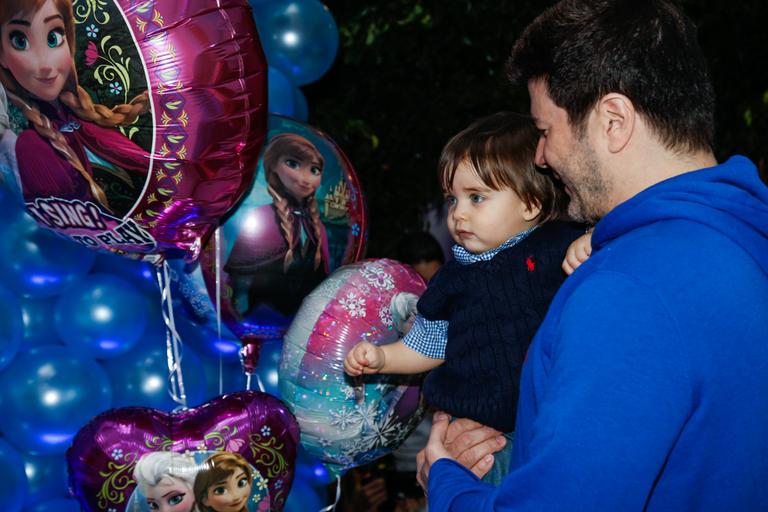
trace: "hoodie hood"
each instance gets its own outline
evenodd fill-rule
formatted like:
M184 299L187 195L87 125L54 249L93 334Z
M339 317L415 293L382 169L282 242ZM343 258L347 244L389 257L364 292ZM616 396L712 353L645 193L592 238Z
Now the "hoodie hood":
M645 190L613 209L596 225L592 239L593 248L597 250L611 240L640 227L664 220L687 219L710 227L728 237L750 254L766 274L768 274L768 187L760 179L755 165L747 158L735 155L723 164L683 174L661 182Z

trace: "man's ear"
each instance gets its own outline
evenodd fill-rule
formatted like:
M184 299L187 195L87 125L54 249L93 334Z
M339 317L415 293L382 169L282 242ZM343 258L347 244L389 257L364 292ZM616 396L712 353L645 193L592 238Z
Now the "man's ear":
M635 128L636 116L637 114L633 104L626 96L616 93L608 93L599 100L597 107L597 112L601 133L607 142L607 149L612 153L618 153L628 144L632 137Z
M541 211L541 204L537 201L533 200L529 207L525 202L521 202L523 209L523 219L528 222L532 221L537 218Z

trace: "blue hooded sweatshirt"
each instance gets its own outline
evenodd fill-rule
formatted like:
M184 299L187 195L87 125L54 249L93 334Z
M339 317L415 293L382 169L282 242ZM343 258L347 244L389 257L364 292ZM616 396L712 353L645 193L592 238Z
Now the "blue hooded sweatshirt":
M511 471L498 489L482 482L456 462L444 458L432 465L429 481L429 509L435 511L597 511L666 510L747 511L768 510L768 189L749 160L737 156L718 166L680 175L652 186L612 210L597 224L592 237L593 255L561 286L530 348L523 372Z

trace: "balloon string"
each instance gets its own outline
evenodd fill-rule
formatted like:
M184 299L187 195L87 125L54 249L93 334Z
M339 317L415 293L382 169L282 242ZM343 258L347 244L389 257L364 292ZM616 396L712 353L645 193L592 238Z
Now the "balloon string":
M264 393L266 392L265 388L261 379L258 373L255 374L258 387L261 392Z
M222 338L221 331L221 275L220 226L215 231L214 235L215 265L215 276L216 318L218 343L220 347L221 345ZM223 374L222 355L219 351L219 395L223 395Z
M252 374L248 373L246 373L246 390L250 391L251 389L251 380Z
M173 308L168 264L165 260L161 267L156 267L156 273L159 287L161 291L161 307L166 328L166 345L167 361L169 372L169 394L173 400L183 408L188 408L181 367L182 353L181 339L176 329Z
M337 476L336 496L334 503L323 508L317 512L330 512L335 510L341 496L341 476Z

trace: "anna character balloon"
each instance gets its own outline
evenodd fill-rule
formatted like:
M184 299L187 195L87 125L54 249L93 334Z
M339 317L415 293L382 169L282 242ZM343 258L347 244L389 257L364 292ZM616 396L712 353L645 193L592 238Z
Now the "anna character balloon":
M38 198L54 197L92 202L108 213L117 214L111 206L103 188L94 178L93 167L88 158L88 151L105 162L107 166L146 178L150 162L149 154L114 128L130 124L150 108L147 91L127 103L110 108L93 102L89 94L79 85L74 61L75 33L72 0L3 0L0 4L0 81L7 91L9 99L26 117L30 127L22 131L16 143L16 153L20 182L25 201L29 203Z

